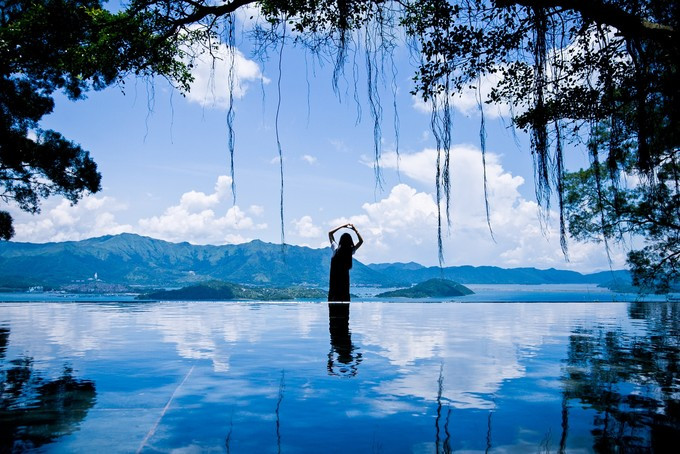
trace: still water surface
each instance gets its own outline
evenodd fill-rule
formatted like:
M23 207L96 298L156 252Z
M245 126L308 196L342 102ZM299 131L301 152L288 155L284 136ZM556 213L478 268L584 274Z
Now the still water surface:
M0 453L35 449L40 452L126 452L333 453L559 452L666 451L680 439L680 304L663 302L580 303L356 303L330 306L324 303L213 303L0 302Z

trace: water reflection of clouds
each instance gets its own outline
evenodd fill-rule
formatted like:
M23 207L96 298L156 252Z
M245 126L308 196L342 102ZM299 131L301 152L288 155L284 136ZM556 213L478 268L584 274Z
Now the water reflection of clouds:
M3 303L2 312L11 319L21 321L12 325L10 340L10 346L21 346L20 354L31 356L36 360L36 367L40 368L46 362L72 357L83 357L87 352L101 349L104 342L115 342L117 338L124 336L123 331L115 329L127 318L121 313L109 313L105 315L101 312L88 310L86 306L77 304L49 303L33 303L17 304Z
M541 448L552 433L552 446L569 434L569 452L592 451L595 429L602 433L601 408L615 416L606 437L637 435L644 445L658 427L676 429L666 412L677 400L677 389L666 390L661 379L673 376L665 362L677 358L677 348L668 345L664 333L677 332L676 306L649 307L618 304L408 304L352 303L350 315L335 334L328 304L178 303L136 304L4 303L0 305L0 348L7 368L15 358L35 360L35 375L53 383L68 368L76 379L97 384L96 402L73 436L60 440L54 451L77 451L107 439L132 452L164 407L169 409L151 443L158 450L224 450L225 436L241 452L263 452L277 442L279 421L285 445L308 447L346 433L358 434L356 447L372 440L385 444L387 452L399 452L402 445L412 452L434 452L444 446L466 449L522 452ZM326 358L329 348L341 356L362 353L356 374L341 380L326 373ZM631 417L646 424L643 429L627 429ZM111 433L112 417L121 423ZM610 400L612 389L622 397Z
M443 396L456 408L492 408L492 397L505 381L526 376L525 360L554 336L564 336L580 320L587 320L595 309L602 320L610 311L614 320L621 311L621 305L572 305L567 309L557 304L408 304L352 303L349 323L353 343L365 354L385 359L390 369L382 372L373 392L379 397L372 405L380 411L388 413L400 411L403 404L398 398L409 396L435 402L438 391L437 384L442 364ZM311 343L304 340L316 336L315 342L328 338L326 304L171 303L119 305L113 308L97 304L24 304L6 304L1 310L11 319L27 321L12 327L10 345L18 345L38 361L52 361L70 357L82 357L89 352L112 349L135 342L161 342L173 345L178 356L186 359L211 361L214 372L224 373L231 370L231 360L237 349L251 346L264 361L281 362L272 351L285 353L287 348L296 349L297 361L314 362L312 351L305 350ZM311 367L307 364L290 363L287 367ZM290 345L278 345L281 339ZM374 364L363 367L378 367Z
M490 409L494 407L493 396L505 381L526 376L525 361L547 342L557 342L550 337L567 335L575 320L586 319L585 314L593 309L588 305L570 306L569 310L563 310L563 306L552 304L483 304L467 305L457 304L383 305L366 303L352 307L352 331L364 348L375 347L377 353L402 370L402 374L384 374L388 378L376 385L376 392L385 398L411 396L431 401L437 400L440 366L443 382L443 396L456 408ZM598 308L598 312L610 312L619 314L622 308L610 305ZM376 404L387 410L391 408L389 402Z
M184 358L211 360L216 372L225 372L229 370L229 363L236 343L255 344L268 341L267 333L276 330L282 330L288 334L293 333L300 337L306 337L321 317L317 307L308 304L292 305L265 305L268 311L258 312L261 306L241 303L197 303L204 304L199 311L181 309L177 314L157 313L151 315L155 322L154 328L160 332L164 341L176 345L177 353ZM277 314L273 320L271 314L272 310Z
M153 338L148 332L157 332L162 342L173 344L179 356L188 359L212 361L215 372L228 372L234 343L258 344L270 331L280 329L289 334L293 332L300 338L305 338L310 334L314 326L327 320L317 305L310 304L290 305L265 305L269 310L258 314L257 309L262 305L243 303L187 303L167 302L163 303L133 303L110 306L98 304L54 303L3 303L2 311L9 319L23 322L14 324L11 333L11 344L20 346L25 352L39 361L46 362L71 357L83 357L89 352L95 352L128 344L133 336L141 342L150 342ZM275 320L271 319L271 309L277 313Z

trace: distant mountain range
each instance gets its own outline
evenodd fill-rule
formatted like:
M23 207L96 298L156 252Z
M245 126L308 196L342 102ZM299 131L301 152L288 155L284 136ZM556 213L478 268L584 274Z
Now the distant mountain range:
M211 280L218 280L240 284L273 287L304 286L326 288L331 254L329 248L321 249L287 245L285 247L257 240L237 245L205 246L168 242L132 234L122 234L77 241L39 244L0 241L0 287L21 289L36 286L55 288L77 284L86 285L92 281L131 287L178 287ZM583 283L602 284L615 280L630 281L629 273L624 270L589 274L553 269L519 268L507 269L487 266L427 267L414 263L398 263L365 265L355 260L351 276L353 285L388 287L403 287L435 278L443 278L466 284L552 284Z
M531 267L513 268L503 268L492 266L456 266L440 268L435 266L431 267L425 267L413 262L408 263L372 264L367 266L374 271L378 272L396 282L417 283L436 278L448 279L463 284L527 284L531 285L546 284L604 284L616 280L630 282L630 273L626 270L605 271L596 273L584 274L574 271L551 269L543 270Z

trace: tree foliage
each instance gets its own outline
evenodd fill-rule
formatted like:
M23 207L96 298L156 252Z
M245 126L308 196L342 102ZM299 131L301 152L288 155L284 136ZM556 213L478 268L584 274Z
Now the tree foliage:
M358 77L354 66L360 57L364 61L370 114L374 125L376 179L380 181L380 149L382 106L378 87L394 69L391 57L395 48L405 42L417 58L413 92L432 105L431 123L438 150L436 181L437 197L447 214L440 213L439 241L441 251L442 222L449 214L453 94L471 88L478 91L480 115L480 146L485 157L484 103L506 103L512 110L512 126L529 132L534 163L537 200L547 215L556 202L564 251L567 255L567 230L577 239L623 240L630 234L644 236L649 244L628 256L638 281L670 282L678 277L678 101L677 78L679 5L663 0L456 0L293 0L221 0L132 0L115 14L104 9L98 0L16 0L3 2L0 37L3 129L12 132L20 144L2 143L3 172L9 156L22 156L12 169L27 169L33 176L40 167L19 151L57 141L79 159L54 159L62 165L46 177L54 186L44 191L44 179L22 178L30 196L24 196L9 183L17 176L2 173L5 200L14 198L23 208L36 210L38 198L60 191L74 200L85 190L98 190L98 175L87 153L54 133L50 135L39 130L39 119L52 109L51 93L63 89L74 99L86 91L122 81L127 74L165 76L185 90L191 78L191 50L200 42L208 53L221 38L233 45L234 13L240 8L256 6L264 19L249 35L263 53L289 41L334 64L333 87L349 65L353 79ZM564 154L578 146L588 149L591 166L579 172L569 174L564 166ZM493 84L488 99L482 96L481 83ZM73 176L63 183L58 173ZM230 147L233 153L233 131L230 131ZM39 139L27 139L32 131Z
M629 144L618 149L620 162L611 164L611 151L603 163L595 159L590 168L567 174L565 178L565 203L570 232L577 240L622 241L634 237L645 238L646 244L643 248L629 252L628 260L633 272L633 283L650 291L668 292L680 275L680 192L678 188L678 177L679 165L675 150L665 155L658 153L653 176L645 182L638 182L636 178L648 178L638 172L634 144ZM603 125L599 135L591 136L590 148L597 157L599 148L608 146L611 141L611 128Z
M100 89L122 80L129 72L140 76L160 74L173 79L184 88L188 88L190 74L177 44L180 40L159 37L148 13L133 14L126 12L113 14L103 9L100 0L1 0L0 10L0 200L17 204L21 209L34 213L40 210L40 200L55 194L62 195L75 204L84 192L99 191L101 177L89 152L55 131L40 128L40 120L54 109L53 93L61 90L71 99L81 99L88 90ZM14 233L11 216L5 211L0 211L0 238L9 239Z

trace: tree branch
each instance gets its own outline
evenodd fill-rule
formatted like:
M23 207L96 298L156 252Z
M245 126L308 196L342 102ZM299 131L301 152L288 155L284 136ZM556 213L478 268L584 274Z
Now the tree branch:
M675 43L676 30L671 26L652 22L640 16L624 10L615 4L597 0L496 0L497 6L506 6L519 5L527 7L544 8L554 8L558 7L566 10L570 10L580 13L585 20L589 19L601 24L609 25L615 28L628 38L641 37L658 43L666 47L670 46L677 47Z
M231 2L218 6L207 6L203 5L195 7L194 13L172 20L173 29L176 30L185 25L188 25L199 21L208 16L220 17L236 11L237 9L252 3L256 3L257 0L232 0ZM196 5L193 1L191 4Z

